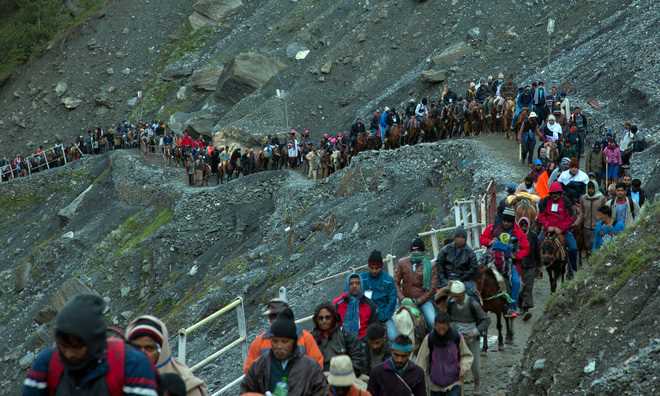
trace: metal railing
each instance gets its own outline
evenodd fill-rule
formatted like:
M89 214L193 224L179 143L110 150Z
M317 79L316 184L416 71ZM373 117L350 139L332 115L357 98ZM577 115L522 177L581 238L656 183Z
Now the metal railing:
M419 237L431 236L432 248L434 257L437 257L440 250L440 242L437 236L442 233L455 231L459 227L464 228L467 234L467 245L476 250L481 248L479 238L486 226L494 221L494 211L496 204L496 192L495 183L492 179L489 183L485 192L481 197L455 201L453 208L455 225L438 229L433 228L429 231L423 232L418 234Z
M236 310L238 326L239 338L238 338L190 367L193 372L199 370L230 350L235 347L241 345L241 350L243 361L247 356L247 348L248 348L246 323L243 297L237 297L234 301L223 307L214 313L189 327L179 330L178 337L178 354L177 358L181 363L186 364L187 338L190 334L202 327L214 321L223 315L232 311Z

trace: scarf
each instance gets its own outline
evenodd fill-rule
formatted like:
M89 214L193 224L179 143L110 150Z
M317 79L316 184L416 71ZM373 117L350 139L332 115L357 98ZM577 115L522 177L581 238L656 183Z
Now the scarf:
M439 335L435 329L430 333L429 338L430 345L433 347L439 347L441 348L446 346L450 341L453 342L458 343L460 339L460 336L456 330L450 326L447 332L443 336Z
M411 263L415 266L423 262L423 288L427 290L431 290L432 270L432 264L430 260L425 255L423 252L411 252L410 259L411 257Z
M349 294L349 287L350 279L356 276L356 273L353 273L348 276L345 288L346 293L347 308L342 326L350 333L356 336L358 335L360 326L360 301L362 297L362 291L357 295L353 295ZM360 279L361 287L362 290L362 284L361 279L358 275L358 279Z
M544 87L538 87L537 88L534 93L534 97L533 101L535 105L537 105L541 104L542 101L545 101Z

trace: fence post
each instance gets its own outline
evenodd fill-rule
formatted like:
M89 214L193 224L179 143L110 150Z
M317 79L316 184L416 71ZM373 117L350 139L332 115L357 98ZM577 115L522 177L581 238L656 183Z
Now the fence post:
M469 224L468 213L467 209L466 204L460 204L460 210L464 228L468 226ZM472 239L471 231L466 229L467 237L467 244L471 247L473 247L473 244L471 243Z
M67 159L65 149L63 144L61 144L60 147L62 151L62 154L64 161L65 166L67 163Z
M48 164L48 159L46 153L46 151L43 151L42 153L44 157L46 163L47 169L50 169L49 162Z
M28 170L28 174L30 178L31 176L31 167L29 159L27 160L26 161L27 166Z
M247 333L244 306L244 302L242 297L239 297L241 302L239 306L236 311L237 315L238 327L239 337L242 337L244 339L241 346L242 360L245 361L247 357L248 347Z
M396 257L390 254L386 255L387 270L392 277L394 277L394 261Z
M472 234L474 243L473 249L480 248L479 239L481 232L481 227L476 225L480 223L477 214L476 204L475 199L472 199L470 205L471 219L475 226L472 230Z
M434 259L438 256L440 248L439 249L438 233L435 233L431 235L432 248L433 254L433 259Z
M186 364L186 344L187 340L186 329L181 329L179 332L178 347L178 351L177 360L184 364Z
M453 208L454 209L455 225L457 227L461 226L461 219L460 204L456 201Z

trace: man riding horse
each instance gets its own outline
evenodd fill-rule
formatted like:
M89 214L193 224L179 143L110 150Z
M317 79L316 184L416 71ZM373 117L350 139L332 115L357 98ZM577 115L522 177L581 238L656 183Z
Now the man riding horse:
M436 259L436 263L438 270L438 288L446 288L451 281L461 281L465 286L468 294L477 297L476 285L474 281L479 272L479 264L473 250L466 244L467 232L461 226L454 232L454 240L441 249Z
M507 281L507 287L510 292L512 301L509 306L507 317L517 317L517 302L520 289L519 264L529 253L529 244L526 233L515 223L515 213L512 208L506 207L503 212L500 221L493 224L488 225L480 237L480 243L484 246L488 246L491 253L495 258L498 271L502 272ZM498 258L509 256L514 260L516 264L511 266L510 270L504 265L498 265ZM515 245L506 241L514 238L517 240L517 251L510 245ZM506 234L503 238L502 234Z
M539 214L536 221L541 225L543 232L539 232L539 242L542 242L546 235L553 234L560 237L563 236L565 246L568 251L569 263L569 279L577 269L577 258L578 253L576 240L570 229L575 220L575 216L572 204L568 198L563 195L563 188L559 182L553 182L549 190L549 196L540 201L539 206Z

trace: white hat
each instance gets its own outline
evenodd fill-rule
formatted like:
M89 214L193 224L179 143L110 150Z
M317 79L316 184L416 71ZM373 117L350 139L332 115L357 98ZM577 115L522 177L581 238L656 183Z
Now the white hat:
M538 117L536 113L532 111L529 115L529 118L536 118Z
M556 119L554 115L549 115L548 117L548 121L556 121Z
M500 72L498 75L499 80L500 79L503 79L504 78L504 74Z
M390 109L387 105L384 110L387 111L391 110Z
M461 294L465 292L465 285L460 281L452 281L450 287L450 293L453 294Z
M345 387L353 385L356 380L352 362L349 356L345 355L339 355L332 358L330 362L330 367L329 374L327 379L329 384L332 386Z
M470 82L470 87L474 87L477 85L473 82Z

